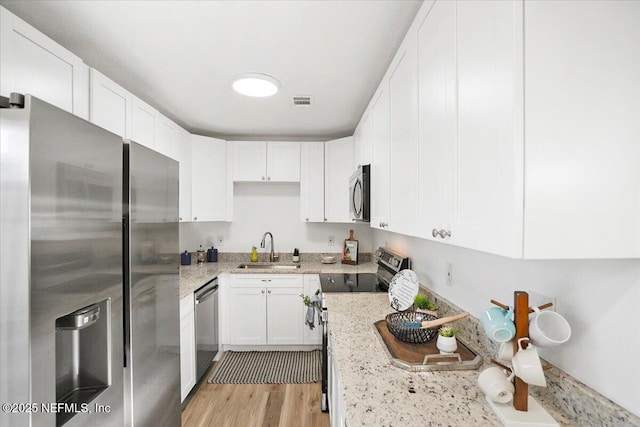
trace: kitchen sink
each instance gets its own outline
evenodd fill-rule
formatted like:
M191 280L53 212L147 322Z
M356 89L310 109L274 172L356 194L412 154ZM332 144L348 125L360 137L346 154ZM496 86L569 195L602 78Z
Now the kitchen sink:
M291 270L300 268L300 264L272 264L258 263L244 264L244 263L237 266L237 268L242 269L261 269L284 270Z

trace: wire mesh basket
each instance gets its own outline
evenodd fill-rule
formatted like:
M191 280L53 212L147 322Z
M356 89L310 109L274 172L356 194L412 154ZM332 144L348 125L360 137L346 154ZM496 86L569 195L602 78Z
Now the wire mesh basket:
M398 312L389 314L385 318L388 329L394 336L402 341L410 343L424 343L433 340L438 333L438 329L421 329L421 322L426 321L437 320L436 316L419 312L407 310L407 311Z

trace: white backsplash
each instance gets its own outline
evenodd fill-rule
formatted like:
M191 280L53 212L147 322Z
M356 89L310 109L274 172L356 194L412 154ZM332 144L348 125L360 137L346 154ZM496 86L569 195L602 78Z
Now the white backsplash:
M233 222L200 222L180 224L180 245L181 251L187 250L192 251L197 250L201 244L205 248L209 237L215 240L219 236L223 236L224 240L223 246L214 245L222 252L250 252L252 246L256 246L260 253L269 251L269 242L263 250L259 246L263 234L268 230L273 234L276 251L291 253L295 247L302 252L318 252L341 253L343 240L349 237L349 229L355 229L355 237L359 242L359 253L372 253L371 239L372 235L368 224L344 223L346 224L307 223L300 220L300 202L299 183L235 183L234 188ZM334 246L327 245L329 235L334 236Z
M640 300L640 260L565 260L543 261L516 260L388 232L375 230L372 235L374 247L387 245L391 249L411 257L414 270L422 283L476 317L490 305L490 298L512 305L514 290L535 291L555 298L557 311L567 318L572 328L572 337L567 343L553 349L540 349L540 355L556 366L640 417L639 385L640 381L640 366L637 361L640 350L640 318L637 314L637 307ZM446 285L446 263L453 263L453 286Z

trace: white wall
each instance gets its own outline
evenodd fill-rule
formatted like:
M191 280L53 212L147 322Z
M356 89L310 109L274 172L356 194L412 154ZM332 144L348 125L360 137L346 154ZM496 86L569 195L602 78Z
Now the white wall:
M355 229L355 238L359 240L360 248L359 252L372 252L371 239L371 232L368 224L341 224L307 223L300 220L300 207L299 184L295 183L235 183L234 190L233 222L184 223L180 224L180 250L197 250L201 244L205 247L209 236L214 239L219 235L224 236L224 246L215 245L222 252L250 252L252 246L256 246L259 253L269 251L269 243L265 249L260 249L259 244L264 233L269 230L274 237L276 251L290 253L296 247L302 252L326 252L337 253L342 251L342 241L349 237L349 229ZM335 245L330 247L327 243L329 234L335 236Z
M572 328L572 336L569 342L554 349L541 349L541 355L555 365L635 414L640 415L640 314L640 260L597 260L529 261L511 259L388 232L376 230L372 233L375 247L387 244L389 248L410 256L415 270L423 284L475 316L491 306L490 299L495 299L506 304L513 304L513 290L535 291L556 298L557 311L567 318ZM453 287L446 285L445 262L453 262Z

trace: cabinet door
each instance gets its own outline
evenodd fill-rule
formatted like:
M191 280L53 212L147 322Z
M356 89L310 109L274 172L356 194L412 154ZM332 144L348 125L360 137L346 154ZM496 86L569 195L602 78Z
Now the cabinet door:
M256 286L248 287L236 287L232 286L230 290L230 305L234 308L228 313L229 324L229 343L237 345L263 345L267 344L267 331L265 324L267 318L266 303L266 290L264 286L259 286L256 282Z
M419 106L418 185L419 203L418 208L419 224L418 235L423 238L443 240L439 237L432 237L432 230L451 230L451 220L454 214L455 192L455 159L457 126L456 115L457 92L456 87L456 2L435 2L426 18L418 28L418 100Z
M324 214L324 142L301 142L300 193L301 220L307 222L323 222L325 217Z
M250 182L267 181L266 161L267 155L267 143L264 141L233 141L233 180L240 182Z
M183 401L195 385L196 367L195 344L195 331L194 312L192 311L181 318L180 325L180 352L181 382L181 400Z
M390 190L389 177L389 147L390 143L389 128L389 112L388 81L384 80L378 92L374 99L372 109L372 132L373 154L371 172L371 227L376 228L385 229L388 227L389 215L389 194Z
M389 82L390 130L390 187L397 191L390 191L390 218L389 222L391 230L405 234L413 234L417 225L417 203L418 197L416 179L418 172L417 117L417 89L415 55L416 48L414 38L410 34L404 41L391 67Z
M228 221L232 219L231 210L233 195L233 184L230 176L228 156L229 143L223 140L203 136L193 135L191 142L191 164L192 176L191 187L192 191L191 195L192 217L193 221Z
M177 140L177 132L179 128L176 124L167 118L158 113L156 123L156 145L155 149L162 154L175 160L179 160L179 150Z
M354 159L354 149L352 136L331 141L325 142L325 217L327 222L352 222L349 213L349 177L355 172Z
M147 147L155 150L156 117L158 113L151 107L135 96L132 96L132 108L131 131L131 139Z
M640 258L640 1L594 1L564 2L525 2L525 98L526 142L525 258Z
M89 68L76 56L4 8L0 6L0 93L5 96L13 92L33 95L45 101L85 119L89 119Z
M465 247L508 256L522 256L523 156L522 98L523 94L522 1L479 2L463 1L457 3L458 132L455 169L457 173L455 185L456 202L452 226L452 242Z
M315 326L312 331L305 323L304 328L304 344L315 345L322 345L322 327L318 320L318 313L316 309L314 322ZM320 282L319 275L315 274L304 274L304 294L313 297L320 288ZM306 318L307 307L303 306L303 315Z
M300 295L303 290L303 286L289 287L277 287L269 286L267 289L267 343L273 345L295 345L304 343L303 328L304 324L303 306Z
M91 122L124 138L130 138L131 132L131 113L132 95L126 90L93 68L90 71L90 120Z
M191 134L180 128L176 131L176 141L179 165L179 221L190 221L192 216L192 191L191 158Z
M354 135L354 142L355 164L358 165L366 165L372 163L373 140L373 131L372 127L373 117L372 119L373 113L365 113Z
M267 181L278 182L300 182L300 142L268 142L267 147Z

